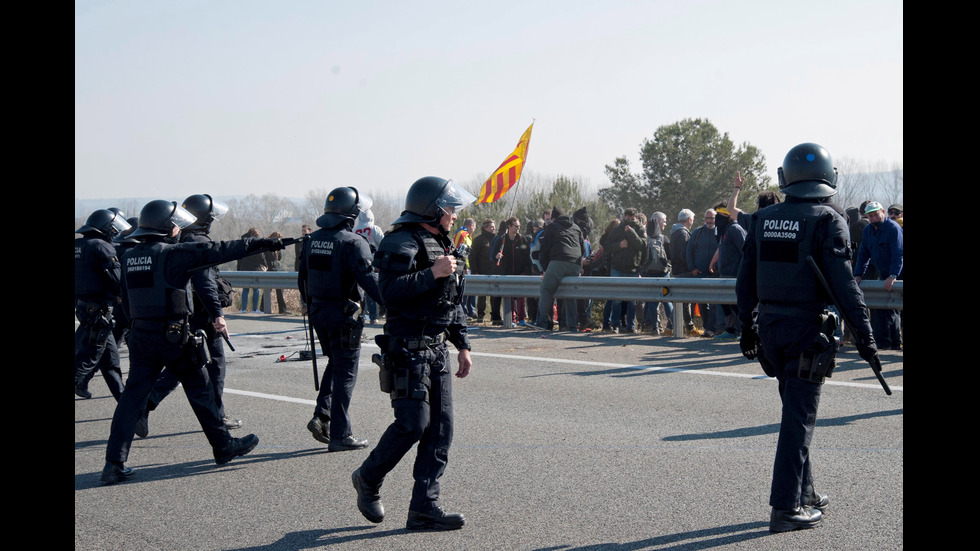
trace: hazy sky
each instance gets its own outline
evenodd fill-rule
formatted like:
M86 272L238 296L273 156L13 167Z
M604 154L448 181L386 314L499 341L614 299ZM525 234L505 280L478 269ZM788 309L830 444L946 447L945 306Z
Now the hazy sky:
M820 142L835 156L870 162L903 163L903 2L894 0L766 1L711 0L409 1L75 1L75 199L134 197L181 199L196 192L222 196L252 193L301 197L310 189L352 185L368 192L403 191L420 176L435 175L467 183L485 179L513 149L523 131L535 119L526 169L540 174L577 176L597 188L609 185L603 167L625 154L639 171L638 146L660 126L686 118L706 118L737 143L748 142L763 150L773 181L786 150L803 141Z

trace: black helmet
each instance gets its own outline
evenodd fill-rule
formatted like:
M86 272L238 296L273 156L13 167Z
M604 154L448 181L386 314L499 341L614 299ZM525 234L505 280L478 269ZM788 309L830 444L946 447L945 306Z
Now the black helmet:
M782 166L778 170L779 189L785 194L792 197L805 198L823 198L832 196L837 193L836 185L837 171L827 150L821 146L813 143L803 143L792 148L785 157Z
M367 209L363 205L366 201L370 207L370 200L365 201L367 197L361 197L356 189L352 187L340 187L331 191L326 199L324 207L324 214L317 218L316 225L325 229L333 228L345 222L355 220L360 212Z
M209 230L212 222L218 219L228 212L229 208L226 204L218 200L213 199L210 195L204 194L198 194L187 197L181 206L196 217L195 223L188 229L202 229Z
M101 209L92 213L86 221L86 224L75 230L75 233L81 233L96 232L106 238L110 238L122 232L128 230L131 226L126 222L125 218L108 209Z
M130 235L129 237L138 238L150 235L169 237L175 226L183 229L191 225L196 221L194 215L173 201L155 200L148 203L141 209L139 220L139 228Z
M413 183L409 190L406 198L405 209L397 220L392 224L415 223L436 223L444 214L449 207L458 212L477 199L471 194L451 180L431 176L422 178Z

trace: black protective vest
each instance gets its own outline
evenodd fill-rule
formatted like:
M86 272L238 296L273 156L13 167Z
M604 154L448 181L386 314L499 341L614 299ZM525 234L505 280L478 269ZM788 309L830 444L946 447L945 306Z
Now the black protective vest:
M451 276L436 280L437 284L434 288L405 299L386 303L389 308L394 308L407 318L430 321L447 324L453 320L463 292L463 279L465 271L465 263L460 259L456 266L456 273ZM436 258L452 254L452 243L448 236L432 234L420 226L407 226L389 233L385 238L389 244L406 239L413 240L417 249L410 268L411 272L423 271L433 266ZM377 254L375 264L380 270L384 270L394 257L398 256L397 251L386 250L384 240Z
M757 269L757 292L759 301L764 304L779 304L801 308L807 310L820 311L826 306L828 298L818 282L813 270L807 262L807 256L812 255L819 265L832 218L839 215L830 207L816 203L806 202L788 202L774 205L760 210L754 216L754 233L756 241Z
M307 277L307 295L317 299L338 300L349 299L359 302L361 297L356 287L353 269L345 265L345 261L351 259L350 248L354 246L353 239L364 239L349 231L333 228L335 229L321 229L311 234L309 241L303 246L306 257Z
M127 291L130 318L134 320L156 320L181 318L193 313L192 298L189 279L182 289L167 283L165 265L168 251L173 245L157 242L138 245L124 254L123 261L123 275Z
M75 239L74 287L74 297L85 297L90 299L101 298L107 298L106 282L102 264L106 255L115 256L114 250L110 244L99 238L83 237Z

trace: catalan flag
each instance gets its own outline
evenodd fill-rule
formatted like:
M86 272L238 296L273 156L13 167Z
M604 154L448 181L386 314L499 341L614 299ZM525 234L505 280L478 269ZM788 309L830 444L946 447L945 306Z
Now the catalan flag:
M504 160L483 185L476 203L491 203L498 200L518 182L526 159L533 125L533 121L530 127L524 132L512 154Z

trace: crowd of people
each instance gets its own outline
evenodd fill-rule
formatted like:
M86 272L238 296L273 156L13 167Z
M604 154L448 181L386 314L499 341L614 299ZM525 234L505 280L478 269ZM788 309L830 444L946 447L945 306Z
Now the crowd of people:
M744 179L740 173L735 176L731 198L705 210L700 221L692 209L681 209L668 231L668 214L658 211L646 216L636 208L624 208L621 217L608 221L599 235L585 207L568 216L558 205L523 225L516 216L497 222L489 218L482 221L479 234L474 236L477 223L468 217L456 232L456 242L471 245L467 266L472 275L536 275L542 278L539 295L531 297L469 297L463 308L470 321L502 325L502 300L509 300L513 325L548 330L674 335L674 303L606 300L599 320L592 315L593 300L553 299L562 277L589 276L681 278L736 278L752 214L737 207ZM902 279L902 241L903 205L894 203L885 210L879 202L866 201L859 206L845 209L850 228L850 263L857 278L884 279L890 290L893 281ZM683 306L684 336L736 340L741 336L736 305L686 302ZM895 310L876 310L871 316L886 347L901 348L901 314ZM778 193L766 191L757 195L756 210L781 202ZM868 234L873 239L865 244L862 238Z

